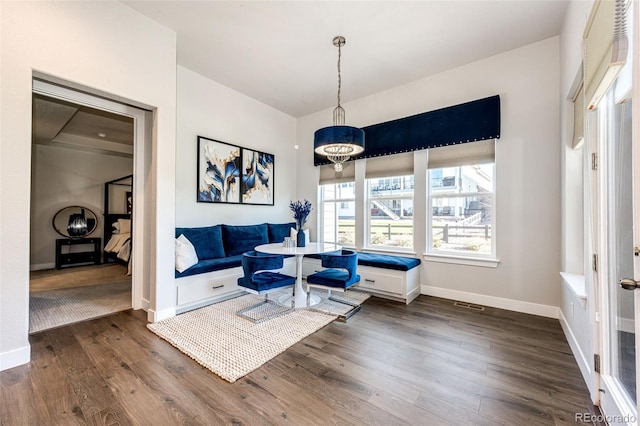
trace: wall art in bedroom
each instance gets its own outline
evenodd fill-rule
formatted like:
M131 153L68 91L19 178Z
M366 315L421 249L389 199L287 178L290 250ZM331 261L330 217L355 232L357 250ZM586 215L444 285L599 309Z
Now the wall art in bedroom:
M198 135L198 180L197 201L212 203L240 203L240 184L241 148L237 146L204 137Z
M275 162L274 155L266 153L242 148L242 176L241 191L242 203L247 204L274 205L274 166Z

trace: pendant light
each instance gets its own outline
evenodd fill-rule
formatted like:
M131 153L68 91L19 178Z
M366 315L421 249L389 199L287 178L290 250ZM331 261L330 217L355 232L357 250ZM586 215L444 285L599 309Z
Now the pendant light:
M337 98L338 104L333 113L333 126L321 128L316 131L314 135L314 151L320 155L326 156L334 165L334 169L337 174L343 171L343 163L351 157L359 154L364 151L364 132L362 129L345 125L345 112L341 105L341 48L345 45L346 41L343 36L335 36L332 44L338 48L338 60L337 64L338 72L338 87Z

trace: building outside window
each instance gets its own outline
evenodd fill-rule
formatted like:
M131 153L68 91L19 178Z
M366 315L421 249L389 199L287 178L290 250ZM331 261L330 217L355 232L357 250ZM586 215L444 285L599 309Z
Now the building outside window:
M495 257L495 245L493 241L494 223L495 163L429 169L429 224L431 239L427 244L429 252L436 254L460 254L466 256Z
M324 242L335 243L345 246L355 246L355 186L354 182L344 182L321 185L320 195L321 199L322 212L321 216L322 224L321 228Z
M368 209L367 232L368 240L366 244L368 248L396 249L413 249L413 214L414 180L413 175L390 177L366 179Z

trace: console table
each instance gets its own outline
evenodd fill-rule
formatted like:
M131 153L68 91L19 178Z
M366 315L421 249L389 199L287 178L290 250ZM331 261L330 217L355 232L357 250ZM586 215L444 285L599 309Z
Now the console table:
M101 238L77 238L73 239L56 239L56 253L55 257L56 269L61 269L63 265L70 265L82 263L89 263L100 264ZM77 245L80 246L93 246L89 249L80 247L78 251L73 251L72 247ZM63 252L63 247L67 247L66 252Z

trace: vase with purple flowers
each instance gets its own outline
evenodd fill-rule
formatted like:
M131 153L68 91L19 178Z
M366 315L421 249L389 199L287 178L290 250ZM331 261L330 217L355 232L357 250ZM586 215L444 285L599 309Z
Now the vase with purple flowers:
M290 203L290 208L293 214L294 219L296 223L297 231L297 247L306 247L306 240L305 235L303 230L303 226L306 222L309 215L312 209L312 205L311 202L305 199L303 202L299 201L293 202L292 200Z

